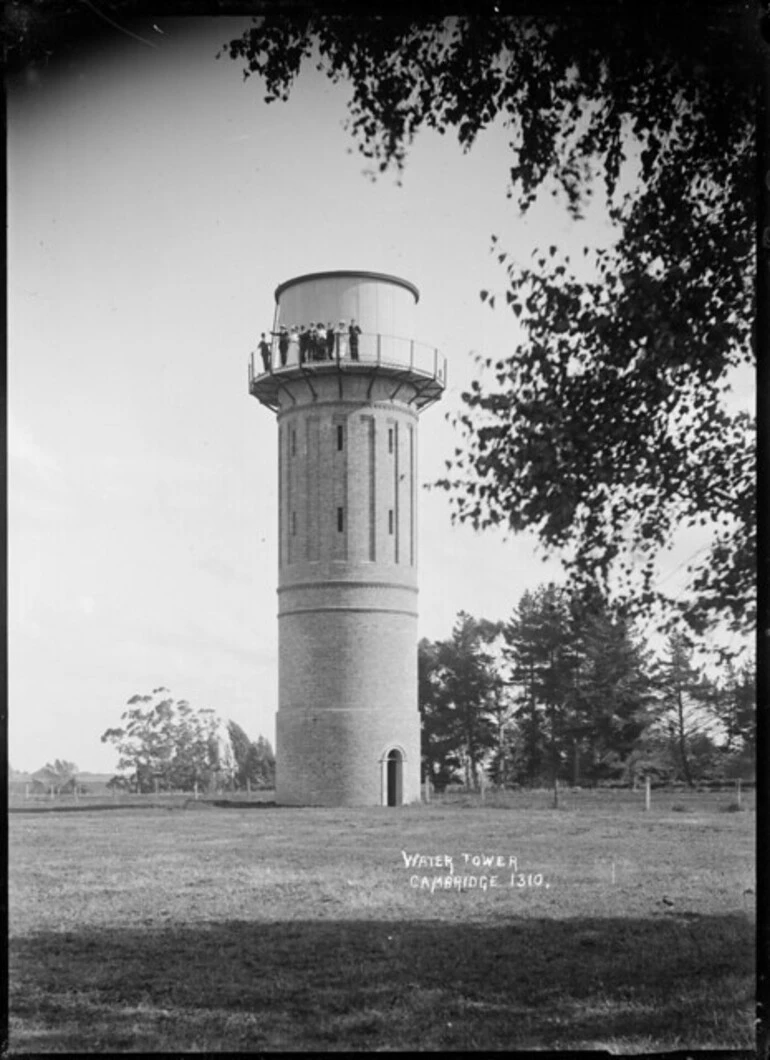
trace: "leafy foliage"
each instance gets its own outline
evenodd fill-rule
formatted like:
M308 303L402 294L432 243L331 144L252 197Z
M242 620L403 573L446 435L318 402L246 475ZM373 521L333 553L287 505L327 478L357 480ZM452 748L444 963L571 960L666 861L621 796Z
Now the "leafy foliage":
M657 728L668 736L672 754L677 759L681 774L688 785L692 786L697 776L703 774L704 757L707 761L715 749L709 732L713 725L713 718L707 708L710 686L693 662L693 645L691 640L680 631L669 635L664 655L656 669L656 685L661 700ZM696 758L701 758L700 768L696 768Z
M576 219L602 180L617 239L611 248L587 249L580 270L550 247L524 267L493 236L493 250L508 274L504 300L525 335L510 354L479 360L482 376L462 398L466 409L455 419L464 443L439 484L452 493L454 517L475 525L535 529L545 547L563 549L575 580L597 582L605 593L623 577L627 604L646 607L666 599L654 586L655 558L679 527L708 524L715 532L711 548L692 569L688 598L677 603L679 613L697 630L725 617L739 629L753 624L754 551L753 422L748 415L729 411L724 401L735 367L753 360L751 332L754 191L753 74L757 62L752 5L630 0L556 15L503 17L496 6L462 18L351 18L308 13L258 18L254 27L225 47L229 55L265 82L267 102L287 98L304 62L314 60L330 79L351 85L348 128L376 170L401 169L418 130L453 131L466 151L495 120L511 134L507 193L524 213L544 190L561 198ZM628 555L638 558L641 584L634 577ZM481 298L494 307L496 295L482 290Z
M33 774L35 786L40 789L62 793L73 791L78 788L77 781L78 766L73 762L57 759L49 763Z
M419 643L420 705L423 727L423 761L426 774L439 791L461 776L470 788L487 772L497 786L545 786L622 783L633 786L646 776L661 782L683 780L687 783L753 775L756 719L755 688L751 670L723 662L716 678L710 678L695 664L693 644L684 632L672 634L661 657L656 658L628 621L596 593L582 594L552 583L524 593L507 623L496 623L459 613L450 640Z
M255 743L251 740L240 725L231 720L227 726L235 761L235 783L238 788L243 789L252 786L257 789L273 789L275 782L275 757L270 743L261 734Z
M522 757L519 777L530 783L536 780L568 778L576 785L587 779L593 782L619 776L625 770L628 757L649 723L649 680L646 675L647 657L624 621L611 614L600 596L579 596L553 584L525 593L504 630L511 683L517 690L516 725L526 752Z
M192 790L197 783L209 784L219 771L221 763L217 735L220 723L211 709L195 709L185 700L174 701L166 688L158 687L151 694L131 696L121 717L122 727L108 728L101 736L101 742L114 744L119 753L118 769L131 775L133 785L137 791L168 790Z
M57 758L53 763L48 763L43 767L46 772L55 777L63 781L67 781L78 773L78 766L73 762L65 760L61 760Z
M425 640L421 641L418 655L419 699L423 722L423 758L432 783L441 790L460 767L464 771L466 784L478 787L480 764L494 741L494 729L489 709L497 684L497 676L493 657L486 648L499 631L495 625L484 620L478 621L463 611L457 617L451 639L433 644Z

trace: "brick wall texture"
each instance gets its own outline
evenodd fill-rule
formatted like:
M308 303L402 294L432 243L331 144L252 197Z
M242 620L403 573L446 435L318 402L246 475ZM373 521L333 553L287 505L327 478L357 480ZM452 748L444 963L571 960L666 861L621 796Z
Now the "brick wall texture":
M409 383L396 392L399 376L382 368L374 379L370 370L316 378L314 396L301 378L288 383L278 414L279 450L279 703L277 723L277 801L297 805L382 805L388 803L387 756L394 749L401 757L400 802L419 799L420 773L420 733L417 693L417 413L407 402L414 392Z

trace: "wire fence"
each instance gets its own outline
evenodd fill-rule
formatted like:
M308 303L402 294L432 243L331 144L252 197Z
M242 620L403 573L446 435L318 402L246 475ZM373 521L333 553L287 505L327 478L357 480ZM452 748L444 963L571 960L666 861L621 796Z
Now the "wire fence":
M200 803L230 801L257 803L275 801L274 789L233 790L229 789L190 791L129 792L114 788L103 787L98 790L73 792L45 792L14 789L9 783L8 800L8 810L82 809L111 807L144 807L155 806L167 808L176 808L191 802Z
M589 812L626 812L630 810L666 812L679 812L753 810L756 804L755 781L707 782L692 788L677 783L655 786L582 788L559 785L556 791L551 787L507 789L490 786L476 790L452 784L442 791L436 791L423 783L421 801L440 807L484 807L516 810L547 809L558 808Z
M479 791L452 784L442 792L422 784L421 803L438 807L507 809L525 811L558 808L589 812L618 812L654 810L660 812L678 812L754 810L756 805L755 781L706 782L692 789L679 783L658 786L578 788L560 785L555 800L553 787L508 789L487 786ZM9 785L9 812L33 812L121 808L142 808L180 809L189 806L220 806L276 805L275 789L207 791L203 792L175 791L140 793L108 789L83 793L46 793L12 790Z

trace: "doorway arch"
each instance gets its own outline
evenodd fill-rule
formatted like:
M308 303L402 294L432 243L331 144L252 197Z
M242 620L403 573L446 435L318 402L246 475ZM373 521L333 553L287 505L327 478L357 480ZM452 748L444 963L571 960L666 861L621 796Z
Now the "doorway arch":
M402 749L397 746L388 749L381 759L382 775L382 805L387 806L401 806L403 802L403 768L406 757Z

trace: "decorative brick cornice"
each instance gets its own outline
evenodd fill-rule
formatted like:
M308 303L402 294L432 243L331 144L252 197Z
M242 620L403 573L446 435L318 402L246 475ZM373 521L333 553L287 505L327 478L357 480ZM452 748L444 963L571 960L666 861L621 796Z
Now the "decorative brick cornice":
M380 580L363 581L338 579L321 579L317 581L312 580L292 583L279 586L277 590L278 595L294 590L340 588L382 589L404 591L418 594L419 590L416 585L400 582Z
M315 401L288 407L279 411L276 418L278 422L293 416L302 417L310 410L314 412L319 409L330 407L338 409L342 406L351 406L351 412L355 412L356 407L363 410L377 409L393 413L394 409L413 420L419 423L419 413L417 409L397 399L373 401L365 401L358 397L349 399L341 398Z
M357 607L353 606L326 606L324 607L298 607L280 611L277 617L280 619L291 615L307 613L353 612L366 614L377 613L384 613L399 614L411 617L417 618L419 613L415 610L411 610L395 608L372 606Z

